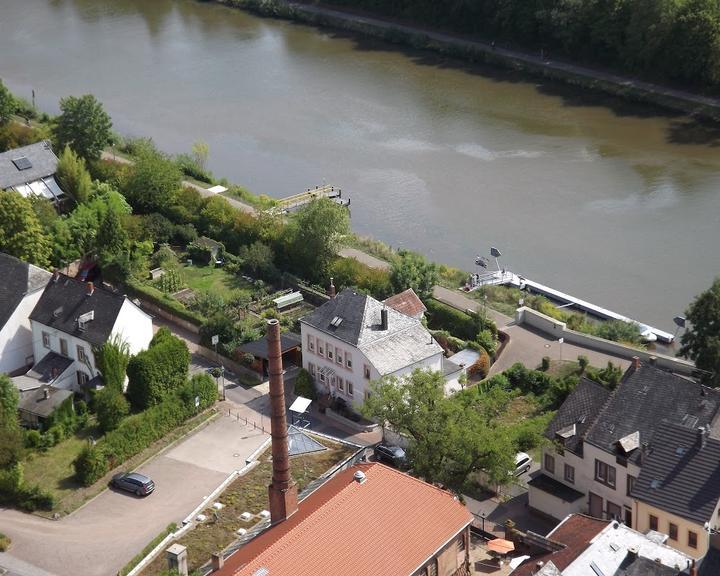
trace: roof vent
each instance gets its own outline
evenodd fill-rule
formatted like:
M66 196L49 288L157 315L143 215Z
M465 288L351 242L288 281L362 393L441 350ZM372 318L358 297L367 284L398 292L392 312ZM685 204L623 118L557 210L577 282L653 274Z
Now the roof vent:
M53 311L53 317L57 318L58 317L63 313L63 308L64 307L60 306Z
M359 470L354 473L353 478L357 483L362 484L366 482L366 474Z

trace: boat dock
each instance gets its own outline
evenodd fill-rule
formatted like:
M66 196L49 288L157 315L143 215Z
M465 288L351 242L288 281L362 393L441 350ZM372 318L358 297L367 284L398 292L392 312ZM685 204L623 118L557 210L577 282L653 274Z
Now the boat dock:
M310 188L303 192L278 200L277 205L269 211L273 213L286 213L295 210L317 198L328 198L343 206L350 207L350 200L342 198L342 190L335 186L327 185Z
M659 340L666 343L673 343L674 335L665 331L647 325L612 311L554 289L516 274L507 270L498 270L473 275L470 290L474 290L489 285L509 285L531 293L544 295L564 306L572 307L588 313L596 317L607 320L618 320L638 325L643 336L649 340Z

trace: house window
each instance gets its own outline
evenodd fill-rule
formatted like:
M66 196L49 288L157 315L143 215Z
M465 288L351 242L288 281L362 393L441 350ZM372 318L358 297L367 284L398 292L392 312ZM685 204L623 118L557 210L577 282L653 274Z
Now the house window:
M89 363L89 359L87 355L83 346L78 345L77 348L77 359L81 362L87 364Z
M354 395L354 391L353 384L351 381L347 381L347 392L349 396L353 396Z
M655 531L659 530L658 529L658 517L654 515L650 514L649 517L649 529Z
M608 519L616 520L620 520L622 512L621 507L613 503L608 501L606 505L607 505L607 515Z
M616 482L616 468L607 464L606 463L596 459L595 462L595 480L600 482L612 488L615 488Z
M438 576L437 564L435 560L433 560L427 567L427 576Z
M317 342L318 353L320 356L324 356L324 345L322 341L318 339Z
M333 360L333 350L331 346L329 344L327 347L327 358L331 360Z
M633 476L628 475L627 478L627 491L625 495L630 496L635 484L636 478Z
M370 378L370 368L368 365L364 365L363 369L364 377L364 378L369 380Z
M307 338L308 348L311 352L315 350L315 340L314 336L310 335L309 334Z
M77 377L77 381L80 386L84 386L89 380L90 379L88 375L81 371L76 371Z
M337 380L337 389L344 392L344 383L343 379L338 377Z
M319 377L320 381L324 383L326 380L326 378L324 372L320 371L319 373Z
M352 358L350 354L346 353L346 367L350 370L352 371Z
M668 535L671 540L676 541L678 540L678 526L671 522L669 524Z
M335 387L337 385L337 381L335 375L331 375L329 379L329 383L331 387Z
M570 464L565 464L564 467L564 479L568 482L574 484L575 471L573 466L569 465Z
M314 379L315 376L315 365L312 363L308 363L308 370L310 374Z
M371 397L372 393L366 390L364 393L364 398L366 402Z
M689 530L688 533L688 545L690 548L697 549L697 533L693 531Z
M343 364L343 362L342 351L338 348L335 349L336 362L341 365Z
M60 354L67 357L68 355L68 345L66 340L64 339L60 339Z
M555 466L555 458L551 455L546 453L544 456L544 466L546 470L552 474L554 474Z
M51 345L50 344L50 337L49 333L45 332L42 332L42 337L43 345L45 348L50 349Z

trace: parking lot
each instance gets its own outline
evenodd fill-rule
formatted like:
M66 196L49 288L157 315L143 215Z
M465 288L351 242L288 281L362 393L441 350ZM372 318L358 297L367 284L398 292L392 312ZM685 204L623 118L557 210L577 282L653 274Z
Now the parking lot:
M138 471L152 478L156 484L156 491L145 499L110 488L72 514L58 521L53 521L11 510L0 510L0 527L13 541L11 552L0 555L0 566L12 567L25 563L39 569L34 573L26 565L22 575L91 576L106 576L115 574L139 551L171 522L179 523L233 471L244 466L246 458L267 439L266 435L233 419L220 416L205 427L140 467Z

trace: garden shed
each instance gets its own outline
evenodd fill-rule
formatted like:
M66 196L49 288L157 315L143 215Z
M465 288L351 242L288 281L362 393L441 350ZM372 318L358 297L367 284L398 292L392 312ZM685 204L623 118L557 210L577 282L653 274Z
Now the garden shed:
M252 355L254 360L250 367L260 375L264 380L268 375L268 347L266 338L262 338L257 340L243 344L236 349L236 356L241 356L247 354ZM301 340L299 335L289 332L281 334L281 349L283 366L293 365L298 366L302 366L301 347Z

